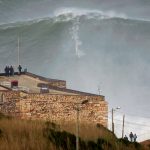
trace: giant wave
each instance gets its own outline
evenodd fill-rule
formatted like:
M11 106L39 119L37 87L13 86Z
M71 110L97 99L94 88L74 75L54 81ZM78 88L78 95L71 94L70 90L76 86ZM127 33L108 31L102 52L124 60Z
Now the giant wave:
M67 8L62 8L55 11L54 12L52 16L51 14L51 17L38 18L36 19L23 21L13 22L5 24L0 24L0 28L1 30L3 29L5 30L9 28L12 28L25 26L29 26L33 24L36 24L44 22L47 23L54 23L52 24L63 22L68 22L73 21L78 18L87 19L104 20L113 20L124 21L130 23L150 23L150 20L144 20L136 18L131 18L127 16L124 14L119 14L113 11L104 12L99 10L89 10L85 9Z
M112 11L105 12L98 10L94 10L71 8L62 8L55 11L50 16L52 17L39 18L31 20L21 22L17 22L5 24L0 24L0 40L1 38L0 44L1 48L0 53L4 58L12 55L10 51L13 47L12 54L16 46L14 42L20 35L24 44L24 54L29 48L32 51L38 51L40 54L40 48L45 49L46 53L52 53L51 50L55 46L55 51L59 51L59 54L64 51L72 51L67 49L75 49L75 55L79 57L85 55L88 51L87 46L91 47L93 50L98 48L98 45L97 39L99 35L96 34L104 35L99 37L103 44L100 45L99 46L104 50L103 43L109 42L110 37L116 36L116 40L118 38L117 34L123 33L125 40L127 40L131 37L136 40L138 36L149 36L149 32L150 22L141 20L135 19L130 18L124 14L118 14ZM89 45L88 42L82 46L82 40L90 41L90 36L88 35L90 30L95 32L95 36L93 38L95 45ZM67 44L64 44L69 46L64 48L59 47L58 43L62 44L63 42ZM75 47L71 47L72 44L73 42ZM5 65L6 61L2 59ZM38 55L36 52L32 54ZM50 43L55 38L54 42ZM118 39L121 40L121 38Z

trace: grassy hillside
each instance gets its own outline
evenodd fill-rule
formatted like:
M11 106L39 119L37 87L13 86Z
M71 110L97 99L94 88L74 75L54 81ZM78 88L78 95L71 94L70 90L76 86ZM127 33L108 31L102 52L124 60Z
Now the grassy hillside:
M144 141L139 144L142 144L144 146L145 150L150 150L150 139L145 141Z
M17 119L4 116L1 113L0 118L0 150L75 150L76 139L75 134L75 123L66 123L64 122L57 125L53 123L41 121L37 121L17 120ZM99 125L85 124L80 124L80 135L79 144L80 150L141 150L143 149L141 145L137 143L130 143L130 142L119 139L116 138L110 131L103 127Z

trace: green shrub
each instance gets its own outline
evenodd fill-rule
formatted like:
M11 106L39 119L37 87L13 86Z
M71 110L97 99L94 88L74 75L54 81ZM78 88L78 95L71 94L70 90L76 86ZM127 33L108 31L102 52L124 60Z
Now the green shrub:
M43 130L43 134L47 139L48 137L49 141L56 145L57 148L61 148L65 150L75 150L76 141L76 137L72 134L65 131L58 131L54 129L52 129L50 125L48 127Z
M136 149L139 150L141 149L141 145L139 143L135 142L133 143Z
M128 146L133 143L128 140L126 140L121 138L117 140L119 141L118 142L126 145L127 146Z

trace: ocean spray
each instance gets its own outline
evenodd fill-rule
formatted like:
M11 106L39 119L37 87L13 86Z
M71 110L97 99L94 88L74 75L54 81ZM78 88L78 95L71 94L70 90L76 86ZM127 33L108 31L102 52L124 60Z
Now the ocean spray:
M80 48L80 47L82 44L82 42L79 37L79 31L80 19L81 18L78 17L74 18L72 24L73 24L71 29L70 32L75 45L75 53L78 58L79 58L85 55L85 54Z

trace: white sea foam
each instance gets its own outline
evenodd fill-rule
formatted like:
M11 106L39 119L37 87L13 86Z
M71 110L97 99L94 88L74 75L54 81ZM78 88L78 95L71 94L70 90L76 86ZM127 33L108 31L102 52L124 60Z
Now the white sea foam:
M34 23L38 23L42 21L48 21L52 20L54 24L55 23L60 22L65 22L72 21L77 18L80 17L84 16L86 20L87 19L91 19L102 20L116 18L127 20L134 21L150 22L150 20L147 20L139 18L131 18L126 15L127 14L122 13L118 13L112 10L110 11L104 11L93 9L94 10L79 8L59 8L61 9L56 9L53 14L49 15L51 16L46 16L42 18L37 18L25 20L19 20L15 22L6 23L0 24L0 29L4 29L16 27L24 25L30 25Z
M74 39L75 47L75 52L77 57L79 58L85 55L85 53L84 51L80 49L81 44L82 46L82 41L80 40L79 35L80 17L83 16L87 19L94 19L99 20L103 19L116 18L121 18L125 19L127 18L126 15L122 14L118 14L113 11L106 12L104 13L103 11L95 10L80 9L74 8L62 8L60 9L59 9L54 12L55 20L56 21L70 21L74 22L72 23L73 25L70 31L73 41Z
M54 16L58 17L59 16L67 16L68 18L69 19L70 19L81 16L87 16L87 18L92 18L103 19L114 18L118 18L127 19L128 18L125 14L121 13L117 13L114 11L107 11L103 12L105 11L95 10L82 9L76 8L59 8L61 9L57 9L54 13Z
M73 25L71 29L70 28L70 33L74 42L75 46L75 53L78 58L79 58L85 55L85 54L80 48L80 47L82 44L82 43L79 37L79 27L80 23L79 18L77 18L73 21Z

